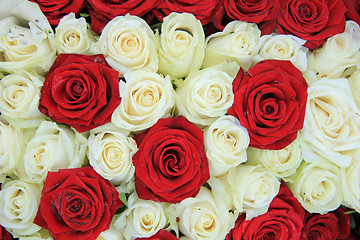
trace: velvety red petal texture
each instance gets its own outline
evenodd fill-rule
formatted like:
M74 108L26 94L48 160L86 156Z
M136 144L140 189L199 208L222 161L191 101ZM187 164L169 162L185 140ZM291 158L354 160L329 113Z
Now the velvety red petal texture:
M201 21L202 25L205 25L211 21L213 16L215 12L216 7L219 3L219 0L164 0L159 3L153 11L154 14L158 20L163 21L163 18L168 15L172 12L185 13L183 12L191 13L199 20Z
M268 211L264 214L251 219L251 220L246 221L246 214L241 214L236 221L235 226L226 237L225 240L235 240L246 239L261 240L259 239L288 240L299 239L303 225L303 221L305 214L304 209L284 183L282 182L278 195L274 198L269 207Z
M12 234L9 233L5 228L0 225L0 240L12 240L13 238Z
M169 232L164 230L159 230L156 234L150 237L142 238L136 238L136 240L178 240L178 238L176 236Z
M347 9L346 14L346 19L348 20L352 20L359 24L360 24L360 1L358 0L343 0L344 3Z
M147 13L153 9L161 0L144 0L146 1L131 0L127 1L123 0L87 0L89 5L89 9L91 20L91 27L93 31L99 34L103 31L102 30L108 22L117 16L123 16L127 14L134 15L142 17Z
M204 151L203 132L183 116L173 118L161 119L147 131L134 137L138 145L139 149L133 157L133 161L135 168L135 184L138 195L141 199L173 203L176 203L188 197L193 197L199 192L200 188L209 178L208 162Z
M29 1L34 2L38 4L41 10L48 19L49 23L54 26L58 24L61 18L68 14L72 12L78 15L85 5L85 0L58 0L54 1L44 0L31 0Z
M314 50L324 43L328 37L344 32L346 22L345 15L347 9L342 0L316 0L312 1L298 0L280 0L286 3L283 9L277 18L277 30L282 34L289 34L294 35L307 41L304 46L309 48L310 50Z
M234 100L234 104L228 111L229 114L238 118L242 126L247 128L250 138L250 146L263 149L279 150L285 147L296 139L297 132L302 128L305 114L307 94L307 84L301 73L290 61L272 60L265 60L253 66L245 75L241 69L233 82Z
M119 73L111 68L107 63L102 55L93 55L93 56L73 54L60 54L49 71L41 91L41 96L39 110L53 120L73 127L80 132L86 131L104 124L110 121L112 113L121 101L118 88L119 80Z
M116 211L122 204L118 196L118 192L109 181L104 179L94 171L92 167L85 167L76 169L62 169L57 172L49 172L45 181L39 207L34 223L49 230L50 234L56 239L62 240L71 239L82 239L91 240L96 239L101 232L107 230Z
M337 210L322 215L314 213L306 213L303 231L301 237L302 240L313 239L326 239L330 240L343 239L347 239L350 234L350 218L349 214L345 214L345 210L339 207Z

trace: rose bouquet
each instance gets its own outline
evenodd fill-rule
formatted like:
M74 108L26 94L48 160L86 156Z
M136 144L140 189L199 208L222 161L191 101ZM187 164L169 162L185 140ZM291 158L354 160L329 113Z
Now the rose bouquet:
M298 0L264 1L209 0L193 2L164 0L131 1L92 0L67 0L56 3L38 0L0 0L0 184L0 239L127 239L194 239L198 240L273 239L355 239L359 233L360 191L360 51L359 4L355 0L303 1Z

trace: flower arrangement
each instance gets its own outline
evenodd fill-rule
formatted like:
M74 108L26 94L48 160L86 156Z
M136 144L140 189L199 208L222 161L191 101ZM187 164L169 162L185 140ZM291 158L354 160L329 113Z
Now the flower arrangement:
M263 239L355 239L359 237L360 189L360 51L359 2L349 0L305 1L296 0L240 1L233 0L177 1L170 0L122 1L100 0L67 0L56 3L38 0L0 0L0 184L0 239L85 239L89 240L180 239L210 240Z

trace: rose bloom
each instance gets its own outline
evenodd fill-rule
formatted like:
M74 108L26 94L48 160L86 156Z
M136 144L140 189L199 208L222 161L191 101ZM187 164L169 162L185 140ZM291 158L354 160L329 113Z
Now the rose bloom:
M42 12L44 13L48 20L51 25L57 25L62 17L72 12L78 15L84 6L85 4L85 0L66 0L51 2L44 0L31 0L29 1L34 2L38 4Z
M172 79L186 77L191 71L200 69L204 58L204 46L205 38L204 31L200 22L192 14L184 13L180 14L174 12L164 18L161 27L161 34L156 31L156 44L158 45L159 63L159 72L165 75L170 75Z
M89 9L91 20L91 26L92 30L99 34L100 34L107 23L114 18L121 15L131 14L140 17L144 16L148 12L152 9L158 4L159 0L147 0L143 1L133 0L126 1L106 0L87 0L89 5Z
M246 214L241 214L236 221L235 226L224 239L227 240L254 239L254 240L261 239L269 239L284 240L299 239L303 226L303 221L305 214L305 212L301 205L286 186L284 183L282 183L278 194L272 201L267 212L250 220L246 220Z
M328 37L335 35L344 31L345 27L345 16L346 8L341 0L327 0L329 1L321 0L310 1L292 0L281 0L286 4L277 18L277 30L282 34L291 34L308 41L303 45L311 50L314 50L324 43Z
M360 2L357 0L345 0L343 1L347 9L346 14L346 19L348 20L352 20L356 22L358 24L360 24L360 14L359 16L360 10Z
M206 38L205 58L204 59L203 67L207 67L214 66L221 63L225 61L234 61L238 63L244 70L248 70L251 66L253 57L258 54L259 48L259 41L261 33L256 24L238 21L232 21L226 25L222 32L217 32L213 34Z
M217 0L198 0L194 1L186 0L164 0L157 4L156 6L152 11L158 20L162 22L164 17L167 16L173 12L184 13L184 12L193 14L197 19L201 21L202 25L205 25L210 22L215 11L216 6L221 1Z
M339 208L336 210L322 215L320 214L309 213L307 212L305 216L303 230L302 228L301 240L314 239L327 239L331 240L344 239L348 239L350 232L350 215L345 213L345 209Z
M0 194L0 224L17 237L23 237L21 236L31 235L40 230L40 227L33 223L40 201L41 191L40 186L36 184L30 183L25 182L21 180L13 180L3 185Z
M139 237L149 237L157 233L159 230L164 228L167 222L165 214L165 207L163 203L153 201L143 200L139 198L135 192L130 195L128 199L127 208L114 223L115 228L120 230L124 235L126 239L133 239Z
M289 61L273 60L263 60L251 68L244 77L244 75L241 69L233 83L233 90L235 94L233 106L229 109L228 113L238 118L241 125L247 128L250 138L250 147L254 147L262 149L277 150L284 148L297 138L297 133L303 126L307 95L307 84L300 71Z
M15 0L11 1L5 0L1 0L0 3L1 6L0 13L0 70L10 72L15 72L26 69L29 70L34 70L42 74L47 71L48 71L54 61L56 52L53 39L54 35L52 28L36 3L33 3L26 0Z
M200 188L209 178L208 162L204 151L203 132L183 116L173 118L161 119L147 131L134 137L137 142L139 149L133 157L133 161L135 168L135 182L136 190L140 198L148 200L176 203L188 197L194 197L199 192Z
M58 53L73 53L90 55L91 54L100 53L100 51L95 49L95 44L96 38L94 34L90 30L89 25L83 17L79 18L75 18L75 14L72 12L61 19L59 23L55 29L55 45Z
M357 156L359 157L353 159L353 161L349 167L341 169L341 174L342 180L341 178L344 200L343 205L348 206L357 211L358 212L360 212L360 184L358 179L360 179L360 156Z
M144 238L136 238L136 240L178 240L178 238L169 232L161 229L157 233L150 237Z
M360 109L360 71L358 70L357 70L350 75L348 79L350 85L351 91L353 95L355 102L358 108Z
M119 73L111 68L106 62L102 55L94 55L90 56L73 54L60 54L57 58L50 70L45 80L44 85L41 91L41 96L39 108L41 112L48 116L53 120L57 122L63 123L75 128L78 132L83 132L104 124L110 122L112 113L119 104L120 100L118 86Z
M109 228L113 215L122 204L118 196L118 193L108 180L105 180L90 167L74 169L62 169L57 172L49 172L43 188L39 208L34 223L48 230L53 238L61 240L75 239L78 238L91 240L95 240L100 233Z
M271 32L275 29L276 25L275 19L280 12L283 7L283 1L270 0L262 1L257 0L253 1L231 0L224 0L222 3L223 7L218 10L215 14L213 20L214 24L217 28L222 30L224 28L223 23L228 22L232 20L240 20L244 22L249 22L257 24L261 30L263 35L272 33Z

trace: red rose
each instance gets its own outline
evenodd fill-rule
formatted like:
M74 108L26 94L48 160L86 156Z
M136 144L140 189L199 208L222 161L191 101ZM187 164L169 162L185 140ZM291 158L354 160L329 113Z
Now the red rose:
M305 217L304 224L303 233L302 231L301 239L305 240L310 239L327 239L329 240L344 239L348 238L350 234L350 215L346 214L344 209L338 208L337 210L322 215L315 213L309 213L307 212Z
M58 25L59 22L61 18L70 13L74 12L77 16L85 5L85 0L57 0L53 1L45 0L29 0L38 4L41 10L47 18L50 24L53 25Z
M0 240L12 240L13 238L13 237L4 227L0 225Z
M346 16L347 20L352 20L356 22L360 25L360 15L359 17L360 9L360 1L358 0L345 0L343 1L347 9Z
M131 15L135 15L139 17L142 17L156 6L160 0L144 0L146 1L130 0L126 1L122 0L121 1L117 0L87 0L90 6L89 9L91 20L91 29L97 33L100 34L107 23L111 20L117 16L124 15L128 13Z
M302 129L304 119L307 95L307 84L301 73L290 61L272 60L265 60L258 63L250 69L245 76L241 69L233 83L234 99L234 103L228 112L239 119L241 125L247 128L250 138L250 147L254 147L262 149L278 150L285 147L296 139L298 130Z
M144 238L136 238L136 240L179 240L178 238L169 232L164 230L159 230L156 234L150 237Z
M202 25L205 25L210 22L214 13L215 8L219 2L219 0L162 0L156 7L153 12L158 20L163 21L163 18L168 15L172 12L184 13L184 12L193 14L197 19L201 21Z
M86 167L75 169L63 169L56 172L49 172L45 181L39 207L34 223L49 230L50 234L57 240L81 239L85 240L96 239L99 234L109 228L114 212L123 204L119 199L117 190L112 185L109 181L104 179L94 171L92 167Z
M208 162L204 151L203 132L183 116L180 116L175 118L161 119L146 132L134 137L139 147L139 149L133 157L133 161L135 168L135 186L139 197L146 200L151 200L165 202L176 203L188 197L194 197L199 192L200 188L209 178Z
M276 27L276 23L275 19L282 9L281 3L277 0L237 0L225 0L219 5L221 6L216 12L213 19L213 23L218 29L223 30L226 24L231 21L235 20L239 20L247 22L256 23L261 30L263 35L266 34L270 34Z
M345 16L346 8L344 5L342 0L316 0L312 1L298 0L281 0L282 2L286 2L284 8L277 18L277 28L280 34L291 34L308 41L303 45L311 50L314 50L324 43L328 37L344 32L346 21Z
M236 221L235 226L226 237L225 240L231 240L250 239L254 240L267 239L285 240L289 239L299 239L303 225L303 220L305 215L305 211L301 205L284 183L282 182L278 195L274 198L269 207L267 213L258 216L246 221L245 218L246 218L245 214L241 214Z
M63 123L73 127L80 132L86 131L104 124L110 121L112 113L120 103L119 90L119 73L111 68L107 63L102 55L95 55L91 56L72 54L60 54L55 61L46 78L42 89L39 110L56 122Z

